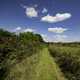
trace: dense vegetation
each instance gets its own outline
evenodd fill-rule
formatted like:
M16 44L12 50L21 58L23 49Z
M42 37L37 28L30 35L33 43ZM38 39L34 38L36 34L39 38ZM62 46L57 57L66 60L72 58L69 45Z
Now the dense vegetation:
M69 79L70 80L80 80L80 43L68 43L70 44L66 43L68 44L58 44L52 45L54 44L49 44L49 50L51 54L55 60L56 62L59 66L62 71L65 75L65 77Z
M80 43L77 42L73 43L45 43L42 38L39 34L35 34L30 32L21 33L17 35L14 33L13 33L0 29L0 80L80 80Z
M7 75L9 73L6 73L10 70L7 70L11 67L9 66L12 66L18 63L23 59L26 57L30 56L34 53L35 54L38 50L38 49L42 48L40 47L43 41L41 37L37 34L29 33L30 32L26 33L21 33L20 35L16 35L13 33L7 32L9 31L5 31L1 29L0 30L0 80L4 80L4 79Z

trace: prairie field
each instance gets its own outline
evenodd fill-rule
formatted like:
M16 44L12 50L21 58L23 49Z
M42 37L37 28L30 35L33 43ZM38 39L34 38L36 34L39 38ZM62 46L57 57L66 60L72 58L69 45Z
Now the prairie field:
M5 31L1 29L0 32L0 80L80 80L80 43L48 43L44 42L42 38L39 34L35 34L30 32L25 33L21 33L18 35L14 34L16 33L10 33L12 32Z

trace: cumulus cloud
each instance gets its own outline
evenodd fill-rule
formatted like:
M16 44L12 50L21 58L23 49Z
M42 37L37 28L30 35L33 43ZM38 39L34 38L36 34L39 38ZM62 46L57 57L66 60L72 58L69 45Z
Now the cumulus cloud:
M26 10L26 12L25 12L27 16L31 18L34 17L38 17L38 13L36 9L33 7L27 7Z
M45 8L43 8L42 13L47 13L49 11Z
M24 32L35 32L35 30L30 28L28 28L23 31Z
M70 13L66 13L60 14L62 13L58 13L54 16L52 16L48 14L48 15L41 18L41 21L52 23L54 23L66 20L67 19L71 18L72 15Z
M68 30L68 29L60 27L56 27L54 28L48 28L48 31L51 32L55 33L59 33L59 34L64 32Z

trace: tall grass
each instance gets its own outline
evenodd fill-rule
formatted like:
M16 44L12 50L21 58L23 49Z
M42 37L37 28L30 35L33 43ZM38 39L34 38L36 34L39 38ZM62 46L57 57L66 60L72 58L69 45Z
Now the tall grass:
M69 80L80 80L80 47L79 46L77 47L72 47L68 45L69 46L61 46L63 45L60 46L56 45L58 46L54 45L49 45L49 50L51 54L53 57L54 59L55 57L55 60L61 69L62 71Z

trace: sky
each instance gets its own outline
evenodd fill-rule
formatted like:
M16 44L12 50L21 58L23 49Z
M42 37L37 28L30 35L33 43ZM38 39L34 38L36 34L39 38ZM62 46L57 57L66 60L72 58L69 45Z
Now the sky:
M0 28L2 28L9 31L18 33L23 32L32 32L41 34L41 35L45 41L50 42L67 42L80 41L80 0L0 0Z

